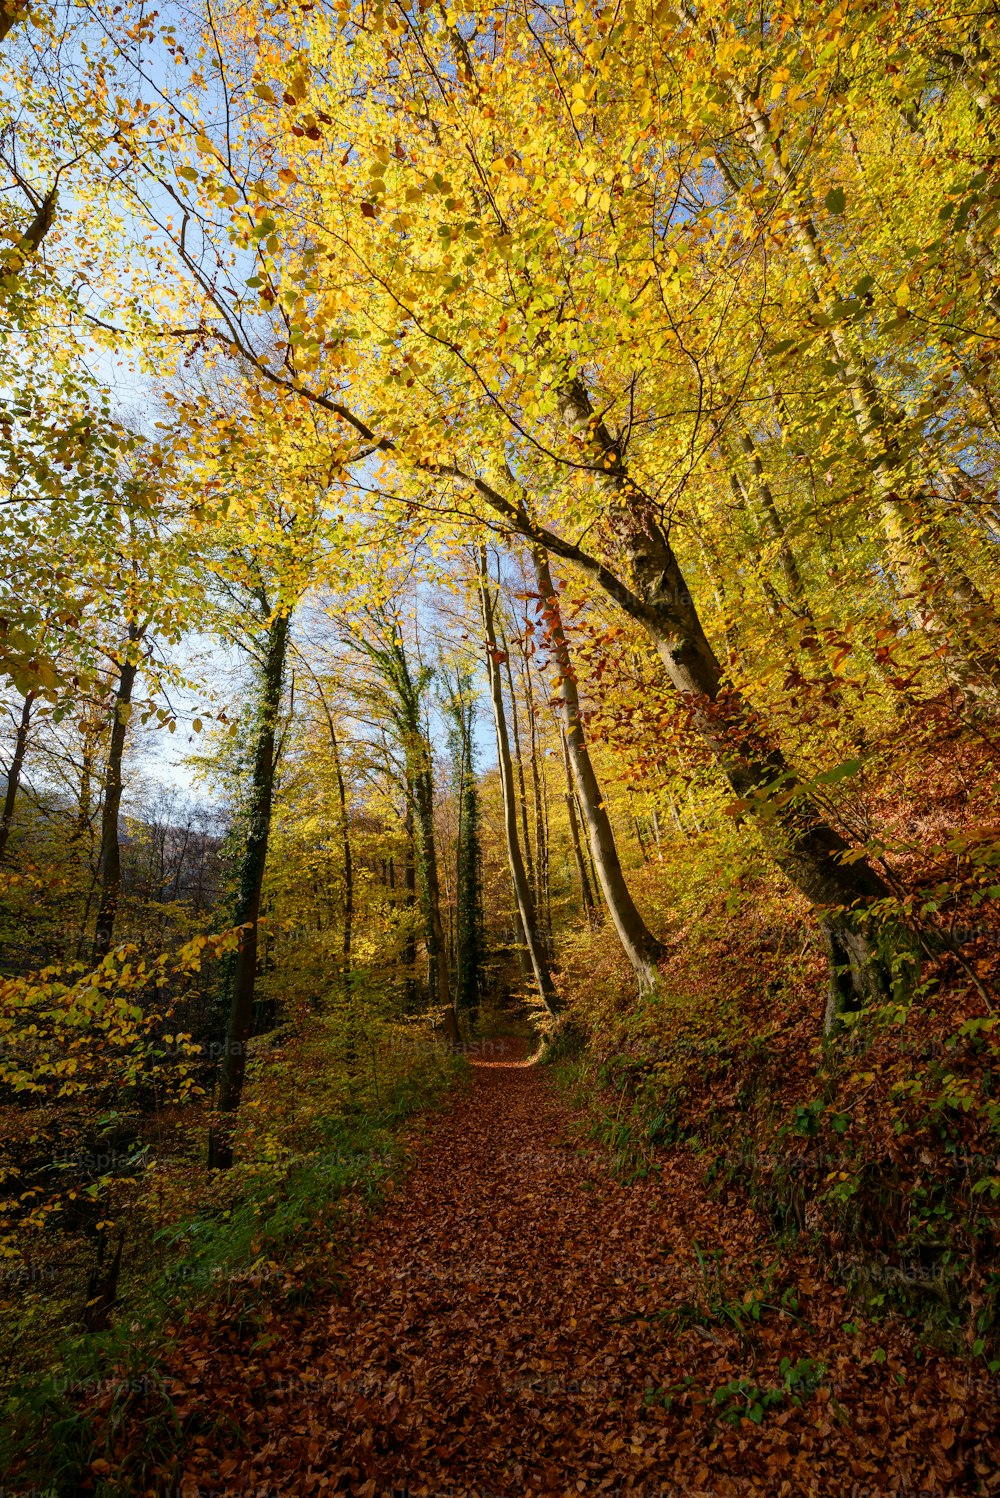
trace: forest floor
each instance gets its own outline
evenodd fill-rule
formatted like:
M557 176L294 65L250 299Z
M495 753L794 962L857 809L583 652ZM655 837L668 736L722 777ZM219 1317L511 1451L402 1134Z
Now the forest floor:
M350 1259L311 1300L269 1306L262 1331L193 1317L165 1357L164 1376L185 1443L169 1491L185 1495L415 1495L484 1498L616 1493L645 1498L710 1498L749 1493L870 1497L1000 1492L1000 1421L987 1371L924 1346L905 1322L857 1320L842 1289L796 1248L779 1250L753 1212L712 1201L696 1158L682 1148L663 1153L661 1170L629 1185L616 1179L548 1068L528 1064L522 1040L484 1042L469 1086L426 1122L414 1140L410 1167L366 1222ZM116 1475L114 1461L94 1464L101 1491L143 1492ZM115 1443L123 1454L133 1442L126 1424ZM144 1418L141 1398L130 1412L136 1430Z

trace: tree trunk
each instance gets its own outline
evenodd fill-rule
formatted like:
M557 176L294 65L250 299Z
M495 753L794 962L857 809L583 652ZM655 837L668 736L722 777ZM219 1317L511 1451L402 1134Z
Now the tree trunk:
M29 5L18 5L15 0L4 0L4 4L0 8L0 42L2 42L13 27L25 19L29 13Z
M519 973L522 980L527 981L533 978L533 971L528 951L528 944L517 896L517 892L514 886L512 877L513 908L512 912L517 960Z
M565 795L572 848L581 888L581 905L588 922L592 926L597 923L597 909L591 887L581 842L576 807L573 778L565 732L561 727L560 735L567 789Z
M714 565L714 561L703 538L699 536L699 544L706 578L712 590L724 643L727 662L731 675L738 671L740 659L740 640L736 629L733 612L729 605L724 587Z
M508 644L501 621L499 628L499 639L508 687L511 715L511 732L513 743L513 766L516 772L518 788L521 825L523 837L523 854L529 885L534 897L537 891L534 855L529 826L527 797L517 703Z
M784 658L790 670L796 666L795 649L805 649L813 656L823 682L841 711L843 707L839 683L822 656L818 630L797 562L752 438L740 426L739 431L741 445L750 462L755 478L756 505L752 499L743 478L729 462L721 426L719 432L720 447L734 494L745 510L752 525L759 533L761 529L776 547L785 587L784 598L779 595L762 564L759 576L769 615L780 634ZM795 624L789 629L788 613L794 616Z
M655 804L654 804L651 810L651 815L650 819L657 853L657 861L662 864L663 860L661 833L658 813Z
M406 788L405 830L406 836L406 849L403 874L404 878L404 906L407 913L408 928L401 956L405 971L404 982L404 1002L407 1013L411 1012L416 1005L418 997L418 983L415 975L416 955L416 938L413 926L413 913L416 902L416 868L412 781L408 776Z
M357 1044L352 986L352 951L354 904L354 886L353 863L345 783L339 747L333 716L325 695L317 681L317 685L327 721L338 794L338 803L342 848L344 887L341 980L341 989L346 1031L345 1064L349 1074L353 1073L356 1061Z
M352 971L352 951L354 904L354 885L352 853L345 784L337 739L331 723L331 739L338 793L342 838L342 846L344 873L344 897L342 953L342 976L345 1001L350 999Z
M489 682L495 723L508 855L516 902L530 962L540 997L552 1016L558 1013L557 997L538 930L534 904L518 839L517 812L513 768L505 716L500 671L500 660L494 620L494 601L488 579L485 548L480 551L479 583Z
M979 272L983 301L996 318L1000 319L1000 293L993 284L1000 273L1000 258L986 240L971 226L965 234L965 244ZM971 80L965 60L958 54L942 47L935 54L959 82L974 104L980 117L978 127L989 140L993 137L989 127L990 96L979 85L978 81ZM900 107L900 116L908 129L919 138L923 151L934 150L928 139L922 118L916 109Z
M455 938L455 1012L467 1011L474 1024L477 1017L481 991L481 972L484 946L482 926L480 816L474 768L473 728L474 720L474 702L468 677L459 672L446 708L453 724L453 747L458 826L455 847L455 898L453 927Z
M535 704L529 667L526 654L522 654L521 666L526 708L529 719L529 748L533 802L536 881L534 886L536 907L548 951L552 951L552 933L549 900L547 821L542 780L539 761L539 750Z
M29 690L24 699L16 733L14 751L8 772L4 802L0 824L0 863L3 859L13 822L20 781L27 749L32 707L37 694L34 690Z
M762 527L775 546L785 585L785 601L794 613L812 622L811 611L798 563L790 544L755 442L741 419L733 418L737 440L749 466L755 503L739 475L732 468L725 445L724 423L718 420L713 423L725 465L729 469L731 483L755 524ZM714 380L721 385L721 372L717 362L713 360L709 368Z
M122 793L122 763L132 697L138 666L131 658L132 649L141 639L143 630L134 623L129 623L126 646L114 702L112 728L104 779L100 862L100 893L91 961L97 964L104 959L111 947L121 891L121 865L119 822Z
M763 741L750 710L736 691L723 689L722 670L709 642L669 540L656 521L654 505L628 475L621 454L603 422L594 416L586 390L577 379L560 389L560 409L565 424L595 455L594 475L611 501L605 514L630 564L643 622L674 686L687 702L693 721L738 798L764 817L775 862L817 910L825 929L833 933L839 957L849 948L848 972L834 975L835 1014L878 998L888 987L888 972L875 949L868 912L873 903L890 897L888 886L866 861L842 862L850 846L821 816L806 796L790 801L785 793L798 781L779 750Z
M541 889L545 907L545 928L550 954L554 949L552 910L550 827L548 786L544 758L539 759L539 776L541 796L542 830L544 857L541 870Z
M273 619L268 626L249 804L247 834L239 872L234 923L244 929L235 959L216 1105L220 1113L234 1116L240 1105L245 1075L247 1050L253 1022L261 893L266 863L276 767L276 733L279 714L290 623L286 614ZM209 1167L227 1169L233 1162L232 1129L236 1118L230 1117L225 1125L211 1130L209 1144Z
M341 978L345 1006L350 1006L354 896L353 864L345 784L339 747L332 713L324 693L317 682L320 697L328 725L338 796L344 876L343 927Z
M985 657L963 616L970 610L993 623L993 610L963 569L945 559L942 540L929 516L915 509L921 496L904 497L895 490L898 443L897 422L891 421L866 361L855 349L846 327L834 322L827 327L826 336L839 366L861 445L870 465L891 559L907 592L919 599L925 610L927 629L936 636L947 633L950 621L963 644L965 658L959 658L953 649L948 651L950 672L960 685L968 686L969 669L990 681L1000 679L995 662ZM795 193L792 169L784 164L770 133L770 120L742 84L730 77L726 84L744 119L752 147L763 170L786 196ZM827 294L828 269L812 218L793 207L788 214L788 224L814 293L822 306ZM952 606L941 619L936 597L943 590ZM935 548L913 541L914 530L931 535Z
M632 798L630 793L630 813L641 857L644 864L648 866L651 861L646 842L642 830L641 822L631 805Z
M540 601L558 677L558 704L565 745L583 815L593 860L604 898L623 948L635 972L642 992L653 988L657 977L657 964L663 955L663 946L649 930L635 906L624 877L611 824L589 752L581 718L578 688L546 551L538 547L531 548Z
M433 781L429 747L422 735L418 752L422 761L415 769L413 777L414 803L419 841L422 884L425 914L425 937L428 955L428 972L431 1004L443 1009L443 1026L446 1039L453 1045L460 1039L457 1019L450 995L447 949L441 913L441 899L433 820Z
M457 872L456 918L458 969L458 1005L469 1011L474 1021L477 1017L482 985L482 964L484 952L482 917L481 850L479 835L479 814L476 785L471 775L462 796L466 804L464 820L464 835Z
M429 675L419 663L415 676L406 652L400 620L391 610L372 606L365 611L372 629L368 636L350 637L350 643L370 658L380 685L373 699L389 717L406 762L406 789L416 831L415 846L420 867L421 900L424 919L430 1005L441 1007L444 1032L450 1044L459 1039L457 1019L450 995L448 951L441 911L440 877L435 844L433 767L430 746L422 724L422 702Z
M121 1230L113 1259L107 1264L108 1227L102 1224L97 1230L97 1248L95 1265L88 1279L85 1305L82 1320L84 1328L91 1335L107 1330L110 1324L113 1311L118 1299L118 1289L125 1238L125 1228Z

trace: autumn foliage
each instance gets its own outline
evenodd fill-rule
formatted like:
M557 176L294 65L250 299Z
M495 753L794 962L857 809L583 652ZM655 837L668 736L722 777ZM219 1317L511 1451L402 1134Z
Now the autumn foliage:
M368 1L173 7L46 0L0 9L0 463L0 665L4 695L0 830L0 1257L14 1441L9 1471L84 1491L201 1491L219 1472L235 1491L661 1492L993 1491L997 1307L998 712L1000 37L989 6L840 4L398 5ZM417 1148L403 1120L446 1099ZM295 1358L319 1371L268 1405ZM624 1275L600 1250L631 1243Z

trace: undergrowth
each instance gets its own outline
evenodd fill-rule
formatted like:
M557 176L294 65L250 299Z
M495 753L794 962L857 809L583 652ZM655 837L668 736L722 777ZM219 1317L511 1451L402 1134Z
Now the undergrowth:
M312 1150L242 1171L236 1197L230 1190L218 1205L170 1225L158 1237L169 1266L143 1285L110 1329L97 1335L68 1332L56 1351L55 1364L44 1376L27 1377L14 1385L6 1401L6 1434L0 1457L3 1472L41 1492L75 1494L85 1471L98 1472L114 1451L116 1437L139 1401L143 1410L144 1449L132 1455L138 1471L161 1469L190 1434L173 1402L164 1369L166 1358L196 1320L208 1320L230 1336L263 1338L272 1307L304 1304L338 1287L338 1269L363 1213L376 1202L387 1181L404 1167L406 1150L400 1127L468 1076L463 1059L432 1049L416 1058L376 1101L363 1087L332 1116L311 1121Z
M986 926L992 862L968 877L977 923L969 922L974 963L939 943L905 1002L894 999L857 1015L837 1040L824 1039L822 1021L829 973L824 949L803 902L775 890L749 855L711 890L716 871L706 866L677 911L657 991L636 1004L631 974L607 933L582 937L565 982L574 999L548 1047L555 1073L585 1115L585 1128L607 1151L620 1178L641 1181L680 1159L695 1163L716 1199L752 1208L774 1253L805 1253L870 1316L904 1316L928 1345L971 1357L983 1377L1000 1371L1000 1024L988 1001L1000 975L1000 946ZM901 901L911 912L923 909L919 891ZM920 890L916 868L909 870L912 888Z
M805 1357L794 1361L786 1357L780 1362L781 1384L764 1386L749 1378L739 1377L710 1390L691 1374L669 1388L649 1389L644 1399L647 1406L661 1405L668 1412L678 1407L700 1408L715 1422L739 1427L744 1419L759 1425L769 1414L791 1405L800 1406L825 1385L826 1367L822 1361Z

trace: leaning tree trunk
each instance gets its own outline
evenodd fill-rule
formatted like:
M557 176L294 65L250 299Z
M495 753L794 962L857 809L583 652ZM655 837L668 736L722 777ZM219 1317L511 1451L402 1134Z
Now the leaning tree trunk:
M100 863L100 893L91 960L96 964L106 957L111 947L121 892L121 857L119 833L119 822L122 793L122 764L132 697L138 664L131 659L132 650L138 643L144 631L134 623L130 623L114 701L112 728L104 779Z
M276 769L276 740L290 622L287 615L278 615L268 626L247 821L247 834L239 870L234 924L242 928L240 945L235 959L216 1104L219 1114L228 1115L225 1124L210 1130L209 1166L228 1170L233 1160L232 1132L244 1085L247 1051L252 1027L256 978L260 903L267 854Z
M538 929L535 908L518 837L518 823L513 767L503 702L500 661L494 618L494 604L487 573L485 549L481 549L479 572L480 597L485 639L488 676L495 724L508 856L517 909L535 981L542 1001L553 1016L558 1013L558 999Z
M657 964L665 949L649 930L634 904L623 873L611 825L589 753L581 719L578 688L546 551L537 546L531 549L540 600L558 677L558 708L562 723L565 744L583 814L594 863L604 898L623 948L635 972L642 992L650 990L657 980Z
M798 780L779 750L762 739L751 710L735 690L723 687L723 674L669 541L656 519L654 505L629 476L620 451L603 422L593 414L587 392L578 379L560 388L560 412L568 428L595 455L594 473L609 500L605 516L630 564L643 623L675 688L688 703L694 723L740 801L764 815L773 857L789 879L817 910L831 950L832 981L826 1028L835 1029L841 1015L885 994L890 974L877 949L871 907L892 893L881 877L865 860L843 862L851 847L822 817L806 795L790 800L786 794Z

